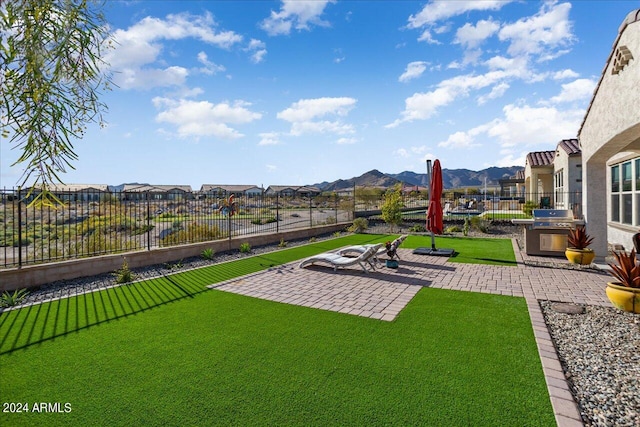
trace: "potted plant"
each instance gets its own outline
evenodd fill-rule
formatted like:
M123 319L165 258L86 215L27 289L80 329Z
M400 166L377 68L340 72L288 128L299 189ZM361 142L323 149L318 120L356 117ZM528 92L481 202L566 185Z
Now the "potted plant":
M622 310L640 314L640 263L636 258L636 253L633 248L628 255L625 251L613 252L617 264L609 264L611 268L610 274L618 280L615 282L608 282L606 290L607 296L614 306Z
M588 265L592 263L595 257L595 252L588 247L594 239L588 235L584 226L580 225L573 229L569 230L569 234L567 240L568 246L565 252L566 257L571 263L583 265Z

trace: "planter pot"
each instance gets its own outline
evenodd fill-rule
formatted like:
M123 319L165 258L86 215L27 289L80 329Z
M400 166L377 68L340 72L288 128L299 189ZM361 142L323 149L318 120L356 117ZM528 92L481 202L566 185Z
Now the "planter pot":
M386 267L390 268L397 269L399 264L398 265L398 261L394 260L386 260Z
M606 289L606 293L609 299L614 306L619 309L625 311L640 314L640 288L631 288L624 286L618 282L609 282Z
M565 252L566 257L570 262L574 264L587 265L591 264L595 258L595 252L591 249L585 249L567 248Z

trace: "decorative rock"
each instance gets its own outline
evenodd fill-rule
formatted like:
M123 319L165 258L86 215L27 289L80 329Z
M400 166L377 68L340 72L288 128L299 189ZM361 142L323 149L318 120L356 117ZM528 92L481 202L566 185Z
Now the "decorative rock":
M577 304L569 303L554 303L550 306L555 312L566 314L584 314L586 311L585 307Z

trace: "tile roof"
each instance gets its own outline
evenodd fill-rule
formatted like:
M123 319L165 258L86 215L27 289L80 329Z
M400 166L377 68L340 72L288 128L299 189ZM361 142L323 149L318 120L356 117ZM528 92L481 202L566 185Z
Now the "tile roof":
M552 165L553 161L555 157L555 151L542 151L538 152L531 152L527 154L526 160L528 164L532 167L541 166L547 166Z
M562 139L558 144L558 149L561 148L569 155L571 156L572 155L581 154L581 150L578 139Z

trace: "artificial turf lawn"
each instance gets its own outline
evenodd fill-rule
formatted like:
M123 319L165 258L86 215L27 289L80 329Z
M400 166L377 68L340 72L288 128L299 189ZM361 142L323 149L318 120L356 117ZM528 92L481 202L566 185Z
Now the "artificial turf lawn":
M437 248L451 248L455 250L454 256L449 259L450 262L512 266L517 265L511 239L493 238L440 237L436 236L435 243ZM431 237L427 236L423 236L409 235L401 247L411 249L419 247L431 247Z
M554 425L554 420L524 300L520 298L423 288L393 323L255 299L217 291L203 291L204 285L248 272L288 259L294 249L251 258L149 281L115 289L0 314L0 333L5 351L18 341L16 331L23 330L34 344L17 345L0 357L3 374L2 390L3 402L70 402L72 412L56 414L1 414L0 425L374 425ZM302 251L313 252L341 242L321 242Z

